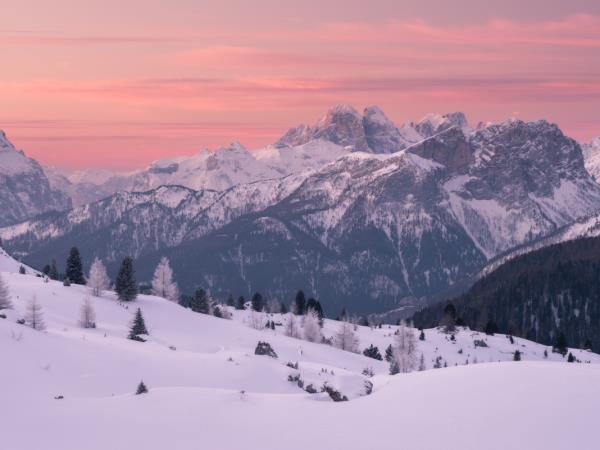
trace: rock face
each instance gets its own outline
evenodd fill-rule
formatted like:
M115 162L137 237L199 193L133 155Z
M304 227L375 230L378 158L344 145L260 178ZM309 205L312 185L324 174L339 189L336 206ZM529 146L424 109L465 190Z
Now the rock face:
M40 165L34 160L25 156L23 152L16 150L13 144L9 141L4 133L0 129L0 211L0 225L6 225L22 221L39 214L54 210L59 211L70 209L71 205L69 198L61 192L52 189Z
M583 154L585 161L585 166L589 173L593 176L596 181L600 181L600 136L592 140L589 144L585 144L582 146Z
M52 258L63 259L71 245L78 245L88 265L94 255L105 259L113 273L124 255L135 256L139 279L148 279L161 256L168 255L183 293L202 285L218 298L231 292L247 295L257 292L289 302L300 288L319 298L330 315L345 307L357 312L375 312L417 305L478 272L497 255L548 236L584 216L600 210L600 188L586 172L579 144L563 135L557 127L544 121L526 123L515 119L469 131L460 115L429 117L430 129L411 125L395 129L376 108L367 108L363 117L343 106L333 109L317 126L287 133L288 138L318 135L304 144L294 141L261 150L252 158L277 176L239 184L225 189L191 189L179 186L164 186L141 193L122 192L95 203L0 230L7 248L34 265L42 265ZM350 151L346 148L377 142L381 149L404 136L421 136L416 129L433 135L392 154ZM209 163L208 155L201 158L207 173L212 168L234 167L251 153L235 145ZM154 165L161 177L180 174L187 161L172 161Z

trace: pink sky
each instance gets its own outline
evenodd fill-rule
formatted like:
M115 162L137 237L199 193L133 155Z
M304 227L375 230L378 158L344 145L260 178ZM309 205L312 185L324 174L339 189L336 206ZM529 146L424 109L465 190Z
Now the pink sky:
M205 147L218 147L237 139L251 149L273 142L291 126L315 122L333 103L350 103L359 109L376 103L397 123L419 119L428 112L464 111L473 124L516 116L528 120L542 118L558 123L566 133L584 142L600 134L600 1L505 0L499 6L473 0L428 2L413 0L348 1L223 1L179 0L169 1L58 0L51 2L21 0L3 6L0 18L0 126L15 144L43 163L69 167L105 167L124 169L140 167L159 157L192 154Z

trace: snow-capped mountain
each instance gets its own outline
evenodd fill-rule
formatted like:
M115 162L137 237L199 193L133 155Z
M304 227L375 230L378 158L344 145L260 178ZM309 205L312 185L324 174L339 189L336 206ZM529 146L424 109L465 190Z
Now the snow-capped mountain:
M22 221L41 213L53 210L67 210L72 206L68 197L61 192L52 188L40 165L34 160L26 156L22 151L18 151L8 139L4 132L0 130L0 211L0 225L5 225Z
M106 259L113 269L123 255L137 257L140 276L147 278L162 253L170 257L183 290L190 291L201 284L217 295L259 291L280 298L289 298L300 286L329 301L332 310L346 306L365 312L382 311L435 294L478 271L496 255L553 233L558 229L600 209L600 188L585 170L580 146L546 121L526 123L515 119L471 131L461 114L426 118L411 129L435 134L396 153L350 152L348 142L362 142L358 115L347 107L336 107L315 127L338 143L318 137L291 147L280 145L250 153L239 146L217 152L214 165L243 179L249 175L235 164L236 158L250 158L260 162L266 179L236 185L226 190L194 190L177 186L165 186L142 193L122 192L72 211L0 229L0 237L26 261L39 266L54 257L62 261L68 248L75 243L89 260L96 255ZM155 165L161 183L183 170L172 161ZM211 153L197 157L205 172ZM291 175L276 170L286 164ZM387 136L390 128L384 125L383 136ZM334 127L343 117L344 126ZM198 165L186 173L195 174Z
M598 136L589 143L587 144L583 144L582 147L585 163L586 168L591 175L598 181L600 180L600 136Z

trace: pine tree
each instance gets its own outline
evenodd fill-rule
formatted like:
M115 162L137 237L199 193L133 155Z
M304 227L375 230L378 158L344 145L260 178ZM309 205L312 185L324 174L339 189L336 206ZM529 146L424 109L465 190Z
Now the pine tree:
M576 361L575 357L574 356L570 351L568 355L568 360L566 360L570 363L572 363Z
M37 298L34 294L31 299L28 303L26 308L25 319L25 324L36 330L41 331L45 330L46 328L43 316L43 312L42 307L37 300Z
M69 279L71 283L83 285L85 284L85 278L83 272L82 264L79 251L76 247L72 247L66 262L65 275Z
M228 299L227 297L226 305L230 307L235 307L235 300L232 294L229 294Z
M1 275L0 276L0 311L4 309L12 309L13 307L12 303L10 299L10 295L7 284L6 283Z
M204 289L198 288L195 292L194 296L190 302L190 309L193 311L204 314L211 314L211 305L209 297Z
M126 302L132 301L136 299L138 292L138 287L133 266L133 259L127 256L123 261L115 282L115 291L117 292L119 300Z
M309 298L307 301L306 305L306 309L307 311L311 309L312 309L316 312L318 316L320 321L322 321L324 317L324 313L322 307L322 306L319 301L313 298Z
M264 305L264 301L262 296L260 293L256 292L252 298L251 302L252 306L252 309L257 312L262 312Z
M419 338L420 341L425 341L425 334L423 330L421 328Z
M141 381L138 386L136 390L136 395L138 395L145 394L149 392L147 387L146 386L143 381Z
M443 316L440 324L444 329L446 333L454 332L456 327L456 319L457 315L455 307L452 303L448 303L445 307Z
M56 261L57 260L53 259L52 260L49 273L48 274L49 278L53 280L58 280L59 278L59 274Z
M99 296L103 290L107 290L110 286L110 280L107 274L106 269L104 265L100 259L96 257L93 262L91 266L87 284L91 289L93 296Z
M393 348L391 344L386 348L385 355L385 359L387 362L391 362L393 358Z
M513 361L521 361L521 352L519 350L515 350L513 357Z
M392 359L390 362L390 366L389 371L390 375L395 375L399 373L400 373L400 368L396 359Z
M145 325L145 322L142 313L141 308L137 308L133 322L127 339L142 341L144 340L139 337L141 335L150 335Z
M20 264L19 270L19 274L23 275L26 274L26 270L25 266L21 265Z
M487 335L493 335L496 333L498 333L498 329L499 330L497 325L494 321L490 320L486 325L484 331Z
M362 352L367 357L382 361L383 359L378 348L372 344Z
M297 315L302 315L305 313L306 307L306 301L304 293L302 290L299 290L296 295L294 303L294 313Z
M304 319L303 330L304 339L311 342L321 342L322 337L321 332L318 313L313 309L307 309Z
M244 310L246 301L244 297L242 296L240 296L237 301L236 306L236 310Z
M96 328L96 317L94 308L90 298L86 296L81 306L80 321L79 323L82 328Z
M565 335L561 332L558 336L556 341L553 347L553 352L558 353L560 353L563 357L567 354L568 348L568 346L567 341Z
M590 339L589 338L584 342L583 349L591 351L593 351L593 349L592 344Z
M42 272L44 275L49 277L50 272L51 270L51 266L48 264L46 264L43 268Z
M179 302L179 292L177 284L173 279L173 272L170 266L170 262L166 257L162 257L155 270L152 282L152 290L154 295L167 299L173 302Z

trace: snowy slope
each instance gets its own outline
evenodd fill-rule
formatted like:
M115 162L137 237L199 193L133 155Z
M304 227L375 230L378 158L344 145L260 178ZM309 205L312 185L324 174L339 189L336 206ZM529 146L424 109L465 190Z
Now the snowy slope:
M37 273L36 271L29 267L16 260L6 253L6 251L0 247L0 272L19 273L20 267L25 267L26 273L33 274Z
M503 448L515 439L533 449L565 449L574 433L584 447L596 437L592 422L599 407L600 356L573 349L575 357L595 364L566 364L558 354L543 358L544 347L518 338L513 345L504 335L486 336L463 329L452 342L447 335L436 330L425 330L426 340L418 342L429 369L437 355L452 367L389 377L387 364L323 344L315 344L281 335L281 331L251 329L248 312L237 312L231 321L197 314L159 298L142 296L127 308L116 302L110 292L92 300L97 314L98 329L84 330L77 327L78 312L87 289L80 286L67 287L30 276L4 273L16 308L0 321L0 352L7 363L0 372L0 386L4 386L0 415L3 425L2 448L18 450L49 448L98 450L131 448L134 443L150 450L173 446L178 449L198 448L199 442L210 448L279 448L304 449L308 446L365 449L376 439L379 446L394 447L400 438L413 448L482 448ZM332 403L325 394L308 394L286 379L295 373L315 384L326 381L352 398L348 403ZM35 331L14 322L23 315L25 303L35 293L43 306L48 331ZM382 350L391 342L395 327L376 329L358 326L360 349L373 343ZM141 306L151 335L145 344L125 339L134 308ZM277 359L252 354L258 340L268 341L279 355ZM131 394L142 378L151 392L140 397ZM514 349L522 350L524 362L496 363L512 359ZM337 328L337 322L326 320L324 334L329 337ZM368 366L377 374L369 379L360 373ZM473 347L474 339L485 339L489 347ZM374 393L365 396L365 381L373 383ZM465 426L460 439L447 439ZM284 364L298 361L299 371Z

